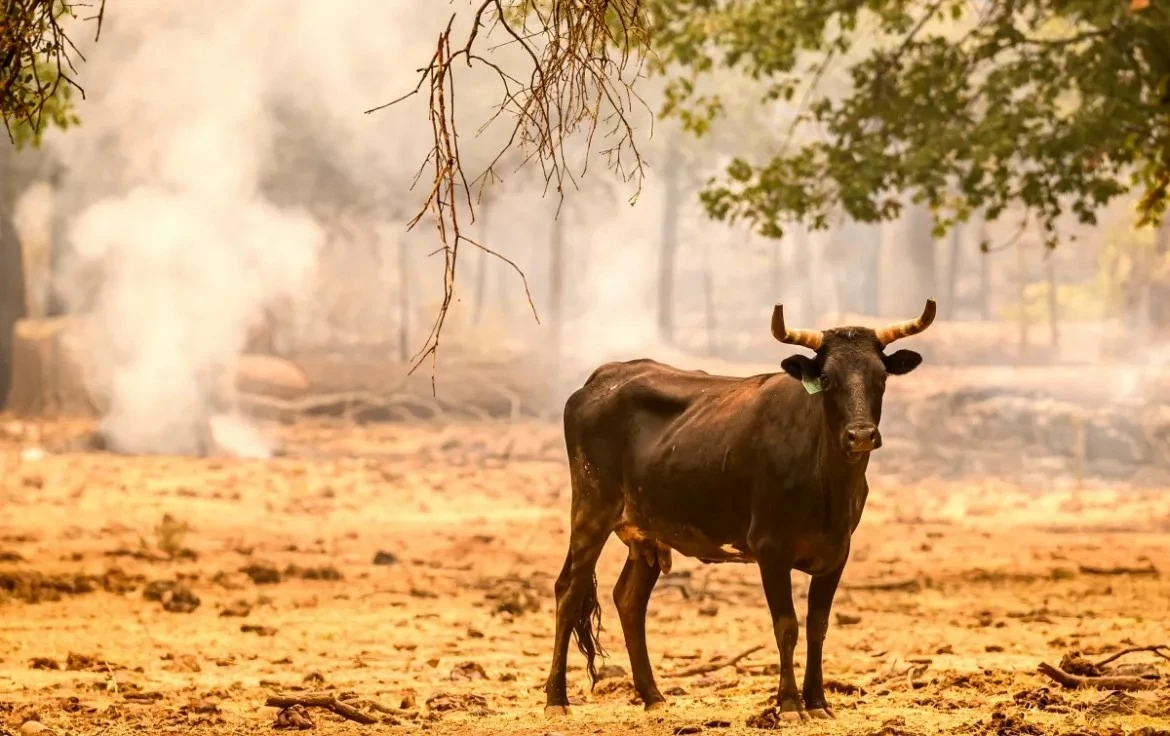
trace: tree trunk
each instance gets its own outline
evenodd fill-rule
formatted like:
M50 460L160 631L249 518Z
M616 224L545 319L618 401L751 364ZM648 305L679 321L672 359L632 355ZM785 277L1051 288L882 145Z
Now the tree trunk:
M5 409L12 384L14 352L14 328L17 321L25 316L26 311L25 274L22 249L14 224L15 207L19 189L16 179L16 151L9 143L5 142L0 145L0 410Z
M558 372L561 355L563 324L565 244L564 221L565 212L556 213L554 210L554 218L551 224L549 256L549 322L551 334L550 342L554 372Z
M88 390L81 361L83 357L81 334L85 324L76 318L61 317L45 319L21 319L13 327L11 388L7 393L9 410L24 416L47 416L66 415L94 417L99 415L99 408Z
M482 320L486 297L487 285L487 275L489 268L489 262L493 257L482 249L477 249L479 253L473 307L473 324L479 324ZM479 213L479 242L484 246L490 248L490 241L489 216L491 211L492 195L485 192L481 202Z
M1050 250L1045 256L1046 275L1048 288L1047 301L1050 331L1050 358L1053 362L1057 362L1059 357L1057 354L1060 348L1057 282L1055 263L1055 254Z
M714 356L718 352L717 330L714 300L714 283L712 267L711 248L709 242L704 247L705 259L703 274L705 302L705 317L707 337L707 346L708 354Z
M979 304L980 316L983 321L988 321L992 318L991 297L991 254L988 241L986 220L980 215L977 233L978 246L980 250L980 285Z
M946 292L944 297L945 305L943 309L943 315L945 320L953 320L956 315L957 282L962 252L964 229L963 223L956 223L953 227L950 234L950 251L948 261L948 269L946 287Z
M768 238L770 244L769 283L770 292L765 303L782 301L783 278L782 269L782 239L778 238Z
M1019 362L1026 362L1028 354L1028 341L1029 323L1026 299L1026 287L1028 280L1025 246L1022 240L1016 243L1017 261L1017 297L1019 312Z
M410 258L408 243L406 237L399 237L398 244L399 298L399 332L398 339L400 360L404 362L409 361L411 356L409 343L410 339L411 312L409 288Z
M676 134L669 142L663 170L664 190L663 210L661 223L658 289L658 323L660 339L669 344L673 343L675 322L674 307L674 291L675 265L678 246L678 231L680 212L681 192L680 159Z
M802 305L803 313L798 320L810 326L814 325L820 316L820 301L817 297L818 284L814 283L812 264L813 254L811 240L808 232L802 225L798 225L793 228L793 251L792 256L796 263L795 271L802 290Z

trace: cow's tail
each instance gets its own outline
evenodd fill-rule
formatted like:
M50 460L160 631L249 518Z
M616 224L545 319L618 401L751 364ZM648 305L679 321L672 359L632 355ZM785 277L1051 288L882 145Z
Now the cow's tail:
M596 574L592 574L590 584L582 597L580 608L573 625L573 629L580 652L586 657L591 686L595 686L598 678L595 660L597 656L606 657L606 653L600 642L599 636L601 631L601 610L597 595L597 581Z

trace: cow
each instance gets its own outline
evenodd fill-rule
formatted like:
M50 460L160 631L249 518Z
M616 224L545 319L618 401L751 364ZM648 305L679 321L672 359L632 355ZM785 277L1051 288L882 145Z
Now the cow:
M598 637L601 624L595 570L600 553L612 532L630 549L613 592L637 693L648 711L664 706L665 699L657 687L647 651L645 625L648 600L661 573L669 572L672 551L708 563L757 562L780 657L777 707L782 720L833 719L822 682L822 653L832 603L867 496L866 471L870 453L883 445L879 425L887 376L908 374L922 362L922 355L909 350L884 353L893 341L923 332L935 320L936 302L929 298L920 317L877 329L842 327L819 331L788 329L781 304L774 307L770 330L777 341L813 350L814 357L795 354L781 361L782 372L738 378L680 369L648 359L603 364L565 403L564 428L572 491L569 551L555 584L556 620L552 663L545 687L547 715L568 714L566 663L571 633L586 658L591 682L597 682L595 658L604 653ZM807 660L802 690L797 688L793 660L799 632L789 576L794 569L808 574Z

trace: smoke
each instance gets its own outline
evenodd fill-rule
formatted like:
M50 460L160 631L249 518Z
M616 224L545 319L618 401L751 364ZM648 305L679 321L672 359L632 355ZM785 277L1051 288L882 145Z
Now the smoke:
M395 59L395 29L418 20L409 13L365 3L335 5L221 1L197 3L130 3L108 9L101 43L86 50L89 62L81 72L88 99L78 109L84 123L50 141L67 168L64 205L69 207L68 256L57 285L72 311L90 314L87 372L96 393L109 404L103 430L110 445L133 453L187 453L205 450L212 440L236 454L267 455L260 438L240 421L213 417L222 408L221 379L262 309L282 300L296 301L312 290L329 227L309 201L316 175L311 163L291 173L278 142L291 135L322 141L318 157L370 179L387 173L376 169L411 142L411 135L392 135L361 112L402 87L413 74L413 65L385 74ZM298 174L310 180L288 196L279 196L287 178Z

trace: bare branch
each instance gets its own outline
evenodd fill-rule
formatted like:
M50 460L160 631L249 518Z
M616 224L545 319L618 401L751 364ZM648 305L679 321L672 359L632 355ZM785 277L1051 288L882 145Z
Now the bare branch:
M444 297L428 338L414 360L412 370L437 354L440 336L455 289L455 268L460 246L467 243L505 262L524 278L521 268L495 251L462 235L460 213L464 209L470 222L475 221L475 202L470 188L496 177L495 168L514 147L523 153L520 165L537 162L546 187L563 199L565 182L577 186L569 167L566 140L582 133L586 143L584 175L599 127L604 126L600 137L614 139L613 144L601 151L610 170L640 189L645 171L630 119L635 99L631 84L643 73L643 62L649 47L648 21L640 0L481 0L476 7L470 30L460 46L452 46L453 16L439 35L435 52L421 72L415 88L396 100L365 111L372 114L428 89L433 145L423 165L433 162L434 180L417 215L408 224L412 229L428 212L434 219L444 258ZM507 140L482 173L468 182L459 150L456 120L455 68L460 61L469 68L479 67L493 72L502 86L501 101L479 132L508 114L514 119ZM501 46L520 49L529 74L525 81L486 57ZM487 45L483 39L498 28L508 37L503 44ZM523 285L535 318L536 312L525 279Z

